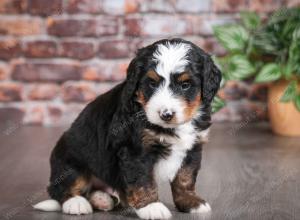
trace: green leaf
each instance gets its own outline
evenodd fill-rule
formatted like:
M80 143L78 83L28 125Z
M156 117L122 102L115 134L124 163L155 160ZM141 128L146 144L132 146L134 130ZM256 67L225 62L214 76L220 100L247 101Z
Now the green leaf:
M282 65L281 71L283 75L287 80L291 78L293 74L293 68L294 70L292 62L288 61L287 63Z
M263 67L258 74L255 79L255 82L271 82L276 80L280 78L281 76L280 66L279 65L274 63L269 63L271 64L267 64L264 66Z
M220 44L225 48L230 51L242 51L245 47L247 39L248 41L249 35L245 28L239 25L225 25L223 26L217 26L212 29L214 29L214 33Z
M245 55L233 55L228 61L228 65L227 74L230 80L239 80L247 78L255 73L255 68L250 62Z
M291 66L292 70L293 73L299 71L300 71L300 39L298 40L293 38L292 42L290 44L288 54L288 62Z
M282 102L288 102L294 100L296 96L297 92L297 81L292 81L292 83L291 81L285 90L284 94L283 95L280 100Z
M242 21L244 25L247 29L251 29L251 30L255 29L260 25L261 21L260 17L254 12L241 12L240 14Z
M293 32L292 36L293 40L300 40L300 24L297 24L297 25Z
M294 102L294 103L298 111L300 111L300 94L299 94L295 97Z
M226 105L224 101L220 98L217 96L215 96L213 101L212 104L212 112L215 113L217 112Z

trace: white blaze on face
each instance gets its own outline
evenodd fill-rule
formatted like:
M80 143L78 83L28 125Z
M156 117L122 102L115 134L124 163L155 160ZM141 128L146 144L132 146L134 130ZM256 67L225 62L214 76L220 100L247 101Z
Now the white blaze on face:
M180 43L174 44L167 43L166 45L160 44L154 54L154 58L157 63L155 70L157 74L158 74L164 78L164 83L159 86L155 92L146 105L146 113L149 121L155 124L165 127L174 127L174 124L164 122L160 117L160 112L164 111L173 112L175 113L175 118L176 124L184 123L184 104L182 100L174 95L169 87L170 85L170 78L171 74L184 72L185 68L188 63L187 56L188 51L191 49L189 45L184 43Z

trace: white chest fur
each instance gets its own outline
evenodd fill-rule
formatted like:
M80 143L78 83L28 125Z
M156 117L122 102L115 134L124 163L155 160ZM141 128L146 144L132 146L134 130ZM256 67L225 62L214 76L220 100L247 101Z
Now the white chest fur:
M161 135L160 139L162 142L165 141L172 144L171 147L171 153L167 158L161 159L158 161L154 168L155 178L166 181L172 181L180 168L188 150L192 149L193 146L199 135L191 123L187 123L178 127L176 130L177 137L173 137Z

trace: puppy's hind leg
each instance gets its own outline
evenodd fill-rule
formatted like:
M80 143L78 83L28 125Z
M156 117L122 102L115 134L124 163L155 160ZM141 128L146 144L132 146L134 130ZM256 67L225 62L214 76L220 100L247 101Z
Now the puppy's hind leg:
M91 205L84 195L86 195L90 187L89 180L88 178L82 176L78 176L78 177L75 181L70 188L68 198L63 202L62 207L63 213L68 214L73 214L78 215L89 214L93 212L92 206Z
M52 170L50 181L50 186L48 187L48 191L51 198L58 201L62 205L62 209L63 213L68 214L80 215L92 213L93 211L92 207L86 197L91 187L90 181L90 177L84 172L80 172L76 169L72 167L66 165L57 167L57 163L56 166L52 166Z

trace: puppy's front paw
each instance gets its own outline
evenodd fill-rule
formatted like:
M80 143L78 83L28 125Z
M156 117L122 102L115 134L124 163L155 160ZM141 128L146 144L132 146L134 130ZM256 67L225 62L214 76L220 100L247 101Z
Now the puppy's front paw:
M65 202L63 203L62 207L63 213L67 214L78 215L89 214L93 212L92 206L91 205L84 197L80 196L76 196L69 199Z
M211 208L209 204L207 203L201 203L198 207L190 210L190 213L209 213L211 210Z
M150 220L157 219L167 219L171 218L172 215L168 208L163 204L160 202L153 202L155 203L150 203L150 204L142 208L138 209L135 210L139 218L144 219L152 219Z

